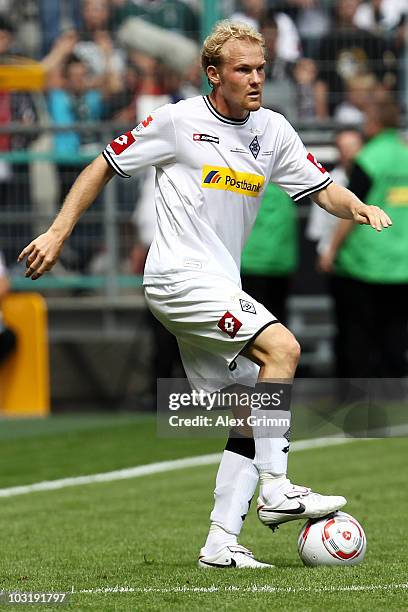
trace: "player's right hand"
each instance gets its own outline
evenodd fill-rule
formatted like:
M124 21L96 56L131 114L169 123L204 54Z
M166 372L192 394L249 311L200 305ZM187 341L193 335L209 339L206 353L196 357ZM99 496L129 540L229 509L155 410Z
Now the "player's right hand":
M48 231L40 235L23 249L18 257L17 261L21 262L26 258L26 269L25 277L31 277L34 281L46 272L52 269L59 255L63 245L63 241L53 230L49 229Z

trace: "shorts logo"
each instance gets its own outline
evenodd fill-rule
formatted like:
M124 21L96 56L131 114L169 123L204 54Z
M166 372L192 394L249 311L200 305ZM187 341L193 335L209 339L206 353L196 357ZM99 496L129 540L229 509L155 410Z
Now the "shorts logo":
M251 313L256 314L256 310L254 304L246 300L240 299L240 303L242 311Z
M219 137L207 134L194 133L193 136L193 141L201 141L212 142L218 144L219 144Z
M223 315L223 316L218 322L218 326L222 331L226 333L232 338L234 338L239 330L242 326L242 323L228 311Z
M252 197L258 197L260 194L265 181L265 177L261 175L239 172L230 168L214 166L204 166L202 170L202 187L233 192Z
M131 131L120 136L113 141L110 145L112 149L116 155L120 155L122 153L130 146L136 141Z
M324 168L322 164L320 164L312 153L308 153L307 158L320 172L324 174L327 172L325 168Z

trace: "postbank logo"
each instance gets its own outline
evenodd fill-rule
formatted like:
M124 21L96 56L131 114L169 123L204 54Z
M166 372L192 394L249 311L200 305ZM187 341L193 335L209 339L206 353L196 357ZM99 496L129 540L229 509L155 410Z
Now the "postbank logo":
M260 175L236 171L230 168L205 165L202 170L202 187L207 188L234 192L251 197L258 197L264 184L265 177Z

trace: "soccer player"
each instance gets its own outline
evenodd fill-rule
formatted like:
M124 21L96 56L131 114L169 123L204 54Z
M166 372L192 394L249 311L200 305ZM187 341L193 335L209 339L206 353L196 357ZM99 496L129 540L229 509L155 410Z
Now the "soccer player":
M192 386L209 392L239 384L255 387L256 392L266 391L272 397L280 394L280 408L290 417L290 389L301 350L294 336L261 304L242 291L239 272L241 250L255 219L263 191L269 182L276 183L296 201L309 194L320 206L335 215L370 225L378 232L392 224L389 218L378 206L367 206L348 190L333 183L328 173L304 147L297 134L283 116L261 107L265 60L263 37L247 25L219 22L202 47L202 65L213 91L209 96L200 96L159 108L131 131L115 139L82 173L74 183L59 213L49 230L31 242L20 254L19 261L26 259L26 275L34 280L52 268L65 242L80 217L115 173L125 179L149 165L156 168L155 196L157 230L146 261L144 284L147 302L153 313L177 338L185 370ZM320 495L305 487L293 485L287 477L289 430L278 436L261 436L255 430L253 438L235 433L229 438L218 470L210 530L199 559L199 567L263 568L272 566L259 562L237 539L259 479L260 491L258 514L263 523L272 527L293 519L324 516L346 504L345 497Z

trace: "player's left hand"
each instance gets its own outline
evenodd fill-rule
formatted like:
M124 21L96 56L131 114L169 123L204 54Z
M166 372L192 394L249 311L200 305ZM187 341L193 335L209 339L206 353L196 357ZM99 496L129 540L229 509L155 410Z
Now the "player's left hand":
M390 218L382 209L377 206L361 204L362 205L357 206L353 213L353 218L356 223L369 225L373 228L380 232L383 228L387 228L392 226L392 222Z

